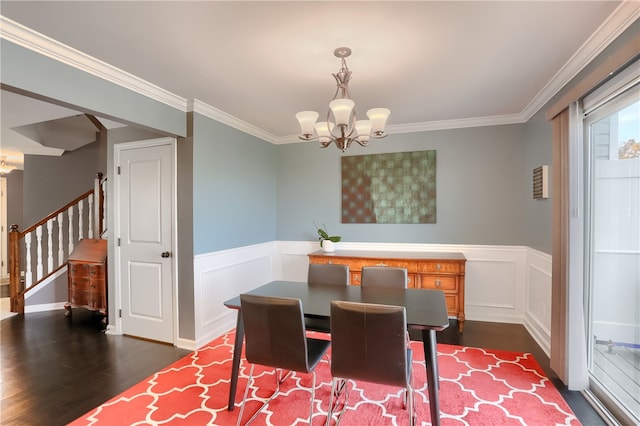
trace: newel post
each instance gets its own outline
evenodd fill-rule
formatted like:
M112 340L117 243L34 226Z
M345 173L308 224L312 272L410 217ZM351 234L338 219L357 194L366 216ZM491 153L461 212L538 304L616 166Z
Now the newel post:
M103 207L104 200L102 190L102 185L103 173L98 172L94 181L94 193L93 197L94 201L94 216L93 220L95 232L94 233L94 238L102 238L103 226L102 227L103 211L104 205Z
M20 233L18 229L18 225L14 224L10 226L9 239L9 276L10 274L9 286L10 308L11 312L24 313L24 297L21 293L20 286L20 252L19 245Z

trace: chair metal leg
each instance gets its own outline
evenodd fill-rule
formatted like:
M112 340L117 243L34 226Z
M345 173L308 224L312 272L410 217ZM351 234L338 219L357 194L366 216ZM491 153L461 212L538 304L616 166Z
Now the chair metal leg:
M249 377L245 390L242 404L237 422L237 426L240 426L245 407L249 388L250 388L253 376L254 365L252 363L250 370Z
M309 421L309 425L311 426L312 425L313 407L315 399L315 395L316 377L315 371L312 371L312 380L311 397L310 410Z
M415 412L414 411L414 402L413 387L409 386L407 394L408 403L409 425L411 426L415 426L417 422L417 417Z
M279 391L280 384L284 382L292 372L288 371L283 377L282 370L276 369L275 373L276 377L276 388L274 392L262 405L244 425L247 426L252 423L265 407L278 395ZM252 382L253 376L253 371L255 364L252 364L251 367L249 380L246 387L243 401L241 410L238 417L237 426L240 426L246 402L247 395Z
M347 380L339 378L334 378L332 381L332 387L329 404L327 418L326 422L326 426L329 426L334 410L339 404L339 398L344 390L345 398L342 410L339 413L336 422L336 426L338 425L345 410L347 406L348 393ZM335 398L335 404L334 401L334 396Z
M276 389L274 392L262 405L244 425L247 426L253 422L262 411L279 393L280 384L284 383L288 377L292 374L292 371L287 371L287 373L283 375L281 369L276 369ZM255 364L252 364L250 369L249 378L245 391L241 409L239 415L236 426L240 426L246 403L248 392L253 380L253 372ZM316 375L315 371L312 371L312 379L311 396L309 420L309 425L312 425L313 408L315 399Z

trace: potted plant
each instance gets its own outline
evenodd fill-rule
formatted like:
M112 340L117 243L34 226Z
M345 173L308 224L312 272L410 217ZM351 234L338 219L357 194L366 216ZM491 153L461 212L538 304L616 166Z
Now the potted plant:
M326 225L319 227L314 223L317 229L318 237L319 242L320 240L320 245L324 252L331 252L335 251L335 243L340 242L342 237L340 236L330 236L326 229Z

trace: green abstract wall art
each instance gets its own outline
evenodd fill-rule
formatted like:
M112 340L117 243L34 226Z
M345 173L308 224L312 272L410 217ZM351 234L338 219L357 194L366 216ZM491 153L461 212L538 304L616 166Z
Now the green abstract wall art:
M436 150L352 156L341 157L342 207L342 223L416 224L429 223L436 223Z

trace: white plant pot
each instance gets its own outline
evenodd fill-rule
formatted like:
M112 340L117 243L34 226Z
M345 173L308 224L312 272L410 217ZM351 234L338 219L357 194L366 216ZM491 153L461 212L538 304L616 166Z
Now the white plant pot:
M322 250L325 252L334 252L335 250L335 243L332 241L328 240L324 240L323 242L322 240Z

